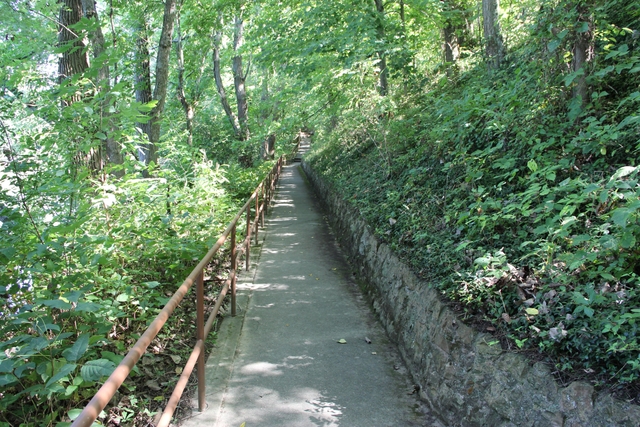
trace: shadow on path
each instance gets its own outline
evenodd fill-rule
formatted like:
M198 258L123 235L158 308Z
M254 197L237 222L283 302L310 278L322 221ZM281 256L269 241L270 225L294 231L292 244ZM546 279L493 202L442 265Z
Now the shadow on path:
M440 426L411 392L412 386L396 352L371 314L356 286L350 279L350 271L341 254L311 190L301 175L298 163L284 168L263 237L262 249L254 277L245 278L238 286L239 316L224 319L215 348L207 364L207 409L201 413L194 410L193 417L184 422L183 426L239 427L244 421L247 427L293 426L297 427L316 426L376 427L397 426Z

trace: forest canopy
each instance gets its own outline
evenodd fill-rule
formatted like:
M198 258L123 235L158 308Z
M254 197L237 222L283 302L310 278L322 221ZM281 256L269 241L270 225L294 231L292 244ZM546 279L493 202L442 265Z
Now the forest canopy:
M187 272L212 243L279 154L290 151L299 131L313 132L314 148L306 160L341 194L360 210L376 233L466 319L494 332L503 345L547 361L561 378L581 378L620 394L638 388L640 373L640 282L638 157L640 146L640 9L634 0L486 0L194 1L0 0L0 322L0 425L54 425L71 421ZM142 423L158 402L133 381L101 422Z

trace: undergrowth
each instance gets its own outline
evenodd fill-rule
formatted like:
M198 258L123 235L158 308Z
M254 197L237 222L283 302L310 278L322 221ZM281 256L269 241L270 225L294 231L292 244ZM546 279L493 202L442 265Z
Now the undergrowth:
M0 335L0 426L63 425L78 414L197 263L213 244L270 166L268 162L255 169L216 165L201 156L186 170L179 166L185 153L175 153L157 173L155 178L143 179L132 173L121 180L75 179L55 157L48 159L38 152L24 149L21 155L15 154L2 182L7 191L0 200ZM99 419L105 425L147 425L156 408L169 396L194 343L193 293L190 293L150 347L148 352ZM212 292L217 289L224 266L216 261L207 273L207 285Z
M584 104L571 95L576 75L568 67L570 43L541 27L532 29L528 44L513 48L501 70L491 71L481 61L440 74L428 82L414 79L412 88L387 101L373 95L344 112L338 125L325 129L320 146L307 158L313 167L362 213L379 237L446 298L460 306L466 318L492 322L517 350L540 352L559 373L574 378L588 378L596 385L613 390L638 388L640 373L640 252L636 246L640 235L639 135L640 129L640 43L630 30L603 20L599 23L593 63L589 72L590 100Z

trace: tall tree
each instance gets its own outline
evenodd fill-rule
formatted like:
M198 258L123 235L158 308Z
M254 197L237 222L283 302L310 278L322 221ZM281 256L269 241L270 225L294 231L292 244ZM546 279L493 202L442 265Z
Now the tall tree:
M385 39L386 37L384 25L384 5L382 0L374 0L377 12L376 19L376 28L377 42L379 47L377 51L379 70L378 81L377 85L379 94L382 96L386 96L388 92L388 73L386 55L386 46ZM400 9L404 14L404 8Z
M62 52L58 62L58 77L59 83L62 83L68 78L76 74L84 72L89 66L85 40L77 34L72 28L76 24L82 19L83 15L82 4L82 0L60 0L61 6L59 16L58 42ZM69 104L80 99L76 93L71 99L63 100L63 104Z
M142 15L137 18L135 31L136 37L136 42L134 73L134 84L136 101L142 104L146 104L152 101L150 62L150 56L148 44L148 30L146 18ZM147 137L150 141L151 135L151 122L145 121L135 124ZM138 155L139 159L144 161L146 153L142 147L138 147Z
M250 139L250 133L248 121L248 105L245 85L246 77L243 70L243 63L241 51L244 41L244 23L241 12L234 19L234 37L233 44L234 54L232 67L237 104L237 115L240 127L240 135L243 141Z
M452 0L445 0L444 5L445 10L443 12L445 20L442 32L444 41L443 45L444 57L445 63L454 63L459 59L460 53L460 48L459 33L463 27L460 21L458 7Z
M157 147L160 138L161 120L166 100L169 77L169 62L172 43L173 32L176 15L176 0L165 0L162 31L161 32L156 61L155 83L153 95L153 99L156 103L150 113L150 123L149 142L142 147L142 158L147 166L152 163L157 163L158 158Z
M485 50L489 67L493 69L498 69L504 58L504 44L500 29L499 18L499 0L482 0L483 22L483 26L485 45Z
M181 2L177 12L177 24L176 51L178 74L178 85L176 89L178 98L183 108L185 114L188 143L189 147L193 145L193 126L195 111L192 103L187 100L185 89L185 77L184 79L185 70L184 53L183 44L184 40L181 28L181 12L182 2Z
M109 109L111 101L111 97L106 95L110 89L110 73L109 66L106 55L105 42L96 8L94 0L82 0L84 14L89 20L94 21L94 29L90 34L93 56L96 60L101 62L98 69L97 86L100 91L103 95L100 104L100 114L103 127L114 130L116 126L112 119ZM107 161L111 164L122 164L123 162L120 146L113 136L111 132L107 132L107 136L104 140L103 145L103 152ZM113 173L116 176L122 176L125 171L119 170Z
M87 48L88 40L81 34L76 33L74 28L84 16L82 0L62 0L60 3L58 43L62 53L58 61L58 77L59 83L62 87L74 76L85 72L89 67L89 60ZM104 167L104 160L101 146L96 147L92 146L87 149L76 149L73 159L74 168L81 166L87 167L94 172L101 171ZM63 107L68 107L72 104L81 100L84 91L73 87L70 96L65 95L61 101Z
M240 126L237 118L233 112L229 103L225 88L222 79L220 61L220 49L222 34L221 32L215 32L214 36L213 53L213 65L214 75L217 91L218 92L221 104L229 121L233 128L234 134L237 138L240 138Z
M591 9L586 1L580 0L576 6L577 17L575 37L573 48L572 71L578 74L574 81L575 83L573 94L574 99L579 99L583 106L588 102L587 69L586 65L590 58L590 52L592 48L593 38L592 24L593 19Z

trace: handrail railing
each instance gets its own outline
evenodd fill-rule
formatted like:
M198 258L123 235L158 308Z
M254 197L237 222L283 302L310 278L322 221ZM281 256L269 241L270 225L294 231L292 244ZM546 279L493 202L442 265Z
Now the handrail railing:
M264 216L275 191L277 182L288 156L282 155L274 166L230 223L214 245L200 261L149 326L87 405L74 421L71 427L89 427L95 421L130 373L133 368L191 287L196 282L196 307L197 314L196 343L170 398L163 412L157 415L155 421L156 427L168 426L194 367L198 365L198 401L199 411L203 411L205 406L205 392L204 373L205 369L204 342L212 327L222 302L229 291L231 299L231 315L236 316L236 286L238 259L240 255L245 254L245 269L249 270L251 237L257 245L259 225L264 225ZM230 250L231 266L229 275L216 299L216 302L205 324L204 301L204 270L225 242L230 237ZM236 243L236 232L238 221L246 214L246 227L245 238L239 249ZM252 219L252 205L255 206Z

